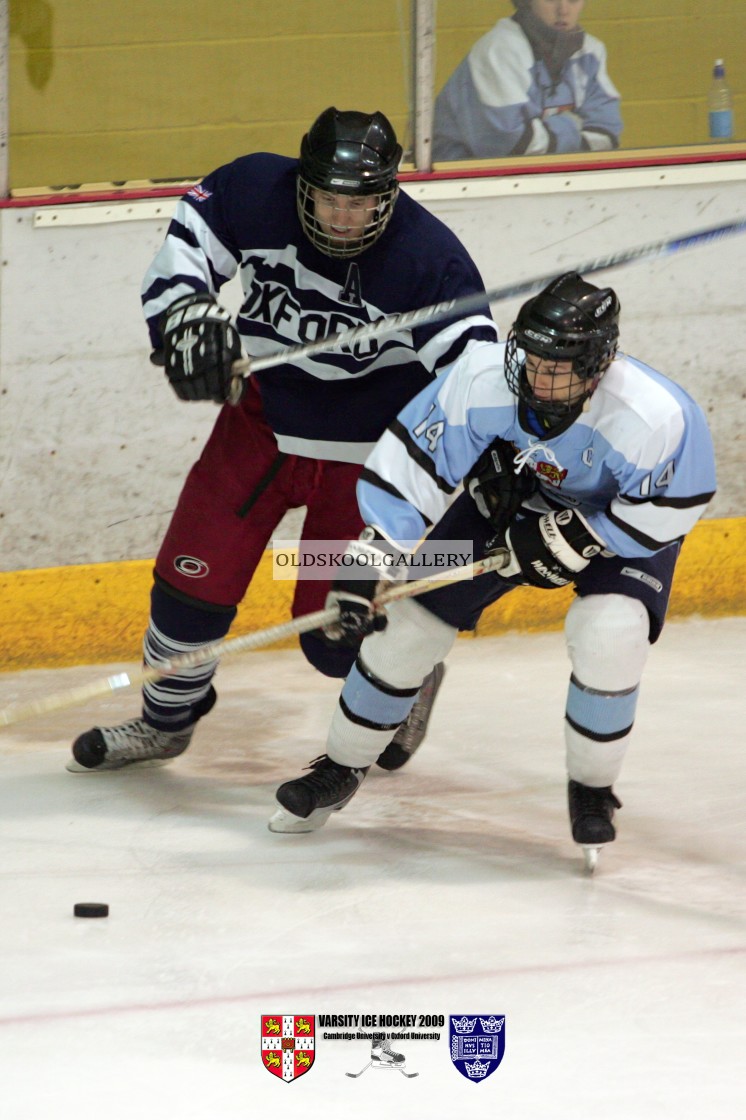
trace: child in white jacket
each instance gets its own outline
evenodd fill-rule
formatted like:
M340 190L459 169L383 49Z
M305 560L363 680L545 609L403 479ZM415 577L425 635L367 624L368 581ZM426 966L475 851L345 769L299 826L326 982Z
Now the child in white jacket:
M517 10L513 17L501 20L475 44L436 98L432 157L436 160L479 159L512 156L617 149L622 128L618 92L607 74L605 45L578 25L585 0L513 0Z

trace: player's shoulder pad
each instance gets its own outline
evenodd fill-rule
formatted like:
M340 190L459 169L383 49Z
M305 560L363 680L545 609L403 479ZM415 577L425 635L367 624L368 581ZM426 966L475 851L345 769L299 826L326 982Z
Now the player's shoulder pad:
M258 186L277 182L291 171L297 170L298 161L269 153L254 153L238 157L234 160L217 168L204 177L200 185L203 190L209 192L239 192L243 190L254 190Z
M469 257L468 251L452 229L406 192L406 183L399 194L393 219L401 229L396 229L398 242L401 246L400 234L404 235L406 240L416 247L417 253L423 258L427 255L444 257L447 253L462 258Z

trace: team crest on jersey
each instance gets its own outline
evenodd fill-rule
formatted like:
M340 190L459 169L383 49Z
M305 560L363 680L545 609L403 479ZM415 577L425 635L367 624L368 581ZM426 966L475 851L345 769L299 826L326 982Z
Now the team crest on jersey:
M463 1015L449 1015L449 1040L451 1060L462 1075L468 1080L478 1083L483 1081L497 1069L504 1056L505 1048L505 1016L485 1015Z
M306 1073L314 1063L315 1053L315 1015L282 1015L261 1015L261 1056L264 1067L275 1076L286 1082L290 1082Z
M540 479L553 486L559 487L567 476L568 470L561 468L557 465L546 461L538 461L535 466L536 472Z
M199 185L196 185L187 192L187 197L194 199L201 202L211 197L212 192Z

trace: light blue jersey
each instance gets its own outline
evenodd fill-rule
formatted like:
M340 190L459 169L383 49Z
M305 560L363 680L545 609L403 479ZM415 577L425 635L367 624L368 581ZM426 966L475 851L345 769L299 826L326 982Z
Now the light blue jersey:
M566 430L548 439L531 432L524 410L508 386L504 374L505 344L481 343L455 363L441 379L424 389L404 408L369 457L357 488L362 517L393 541L402 545L425 536L446 512L460 484L485 448L498 436L515 446L515 468L535 472L540 493L551 507L577 507L609 551L624 557L649 556L672 542L683 539L703 513L716 488L713 444L702 410L680 386L633 357L617 355L579 417Z

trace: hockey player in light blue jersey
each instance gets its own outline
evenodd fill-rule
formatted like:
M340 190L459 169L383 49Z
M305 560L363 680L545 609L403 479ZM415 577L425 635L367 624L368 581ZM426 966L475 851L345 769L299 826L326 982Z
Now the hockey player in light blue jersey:
M459 160L617 149L622 128L618 93L607 73L605 44L578 26L585 0L513 0L517 10L511 19L502 19L475 44L435 99L433 153L434 160Z
M426 324L370 341L309 356L297 354L300 346L393 314L484 292L477 268L453 232L398 187L398 166L403 152L386 115L329 108L316 119L302 139L299 160L270 153L251 153L215 170L180 200L163 243L146 274L141 295L156 366L161 366L180 401L210 400L222 405L205 448L189 473L156 560L150 620L144 643L145 663L153 667L225 637L276 527L288 510L305 507L300 549L309 541L349 541L363 529L354 489L368 453L402 406L474 344L498 337L487 303L471 317ZM92 728L76 738L68 770L101 771L174 758L188 747L196 724L213 706L215 659L144 686L142 716L115 727ZM431 673L408 725L379 761L392 770L407 760L407 747L421 739L443 669ZM355 651L330 646L319 633L303 633L300 646L311 664L326 675L346 677ZM246 378L239 403L230 403L236 359L279 353L287 347L295 352L285 363ZM292 614L301 617L323 607L329 581L301 577L295 584ZM239 277L243 296L235 323L218 298L225 283Z
M565 718L569 805L573 838L587 849L587 864L593 866L599 846L616 838L612 818L619 803L612 787L619 774L633 724L640 682L649 648L661 633L681 541L701 516L716 488L713 447L703 412L681 387L635 358L617 352L619 305L612 288L599 289L571 272L560 277L522 307L505 344L481 344L457 362L439 383L419 393L388 429L367 462L357 491L367 530L349 549L363 578L337 578L331 594L341 608L334 635L368 633L333 717L326 750L307 777L285 783L278 791L279 808L269 827L274 831L310 831L353 796L392 728L406 716L420 682L448 653L459 629L472 629L486 606L522 583L549 590L573 583L576 595L566 617L566 636L572 667ZM370 608L379 577L390 578L400 571L387 554L427 535L440 541L472 540L475 560L503 549L504 566L497 572L444 587L388 607L386 628Z

